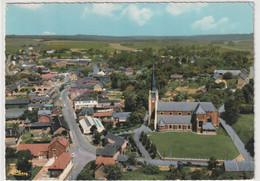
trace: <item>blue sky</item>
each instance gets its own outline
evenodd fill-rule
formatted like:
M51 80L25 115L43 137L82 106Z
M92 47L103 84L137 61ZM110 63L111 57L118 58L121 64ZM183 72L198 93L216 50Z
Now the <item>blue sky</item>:
M248 2L246 3L112 3L100 4L96 3L74 4L8 4L6 10L6 34L29 35L73 35L77 34L96 35L128 36L135 35L175 36L184 35L222 34L245 33L253 33L254 29L253 18L253 4Z

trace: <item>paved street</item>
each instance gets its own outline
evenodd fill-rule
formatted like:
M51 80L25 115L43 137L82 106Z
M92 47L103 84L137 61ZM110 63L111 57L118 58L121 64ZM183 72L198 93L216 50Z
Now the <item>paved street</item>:
M8 66L10 63L12 55L10 54L7 59L6 64L6 71L8 75L11 75L11 73L9 69L9 66Z
M88 142L82 134L76 122L74 117L74 113L70 104L67 96L68 90L66 89L61 92L61 100L63 105L64 105L63 109L63 113L64 117L68 124L71 132L72 132L73 138L75 145L75 147L70 148L70 153L73 153L73 162L75 165L73 169L70 173L67 178L67 180L71 180L76 179L77 176L84 167L88 162L96 159L96 147L95 147L89 142Z

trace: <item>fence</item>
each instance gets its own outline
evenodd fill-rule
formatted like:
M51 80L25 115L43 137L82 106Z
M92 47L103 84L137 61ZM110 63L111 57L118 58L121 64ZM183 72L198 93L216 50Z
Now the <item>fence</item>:
M234 131L232 127L227 124L226 123L223 119L220 119L221 123L221 124L225 130L227 132L234 143L239 151L242 155L246 161L250 161L254 160L252 158L246 150L245 147L244 143L243 143L237 135L235 131Z

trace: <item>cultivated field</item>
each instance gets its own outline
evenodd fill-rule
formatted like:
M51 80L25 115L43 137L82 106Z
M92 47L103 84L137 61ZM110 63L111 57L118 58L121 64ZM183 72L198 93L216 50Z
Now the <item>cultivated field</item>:
M156 144L157 149L161 155L166 157L170 157L171 152L171 157L180 158L189 158L208 159L211 157L222 160L226 159L231 160L237 157L239 153L236 148L232 141L222 127L217 131L217 135L201 135L193 133L178 132L158 133L150 133L148 134L152 142Z

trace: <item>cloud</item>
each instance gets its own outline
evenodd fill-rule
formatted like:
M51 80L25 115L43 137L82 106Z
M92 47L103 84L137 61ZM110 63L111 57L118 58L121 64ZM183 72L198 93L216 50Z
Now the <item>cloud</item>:
M106 3L102 4L94 4L90 7L91 6L87 6L85 7L82 15L83 17L87 15L88 14L96 14L105 16L114 17L115 17L115 16L114 12L122 9L122 6L117 4L111 4Z
M56 33L47 31L46 31L41 34L43 35L56 35Z
M207 16L203 18L203 19L195 21L191 26L192 26L192 29L200 29L204 31L206 31L211 30L216 28L220 25L222 25L228 22L230 20L226 17L225 17L216 22L215 21L213 17L211 16Z
M128 15L131 20L137 22L138 24L138 25L142 26L148 22L153 15L153 13L150 9L146 8L139 9L136 5L130 5L125 9L123 10L122 14L124 14Z
M166 11L174 16L177 16L185 13L196 12L196 13L200 12L202 8L206 7L209 5L206 3L169 3L166 7Z
M26 9L31 10L36 10L42 7L42 4L16 4L15 6Z

